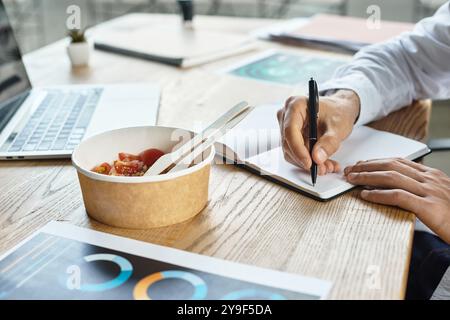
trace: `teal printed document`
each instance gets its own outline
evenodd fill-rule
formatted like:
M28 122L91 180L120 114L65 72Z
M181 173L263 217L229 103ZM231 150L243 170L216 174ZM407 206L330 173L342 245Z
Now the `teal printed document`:
M236 65L232 66L226 70L228 73L237 76L244 77L256 80L293 86L307 83L312 76L319 84L331 78L338 67L345 64L346 60L342 59L320 56L309 54L269 50L261 55L255 56Z

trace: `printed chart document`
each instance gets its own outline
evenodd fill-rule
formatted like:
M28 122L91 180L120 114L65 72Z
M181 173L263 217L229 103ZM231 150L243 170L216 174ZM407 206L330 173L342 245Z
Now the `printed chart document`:
M226 133L216 145L217 152L228 160L244 166L275 182L279 182L319 200L329 200L355 187L346 181L342 172L319 176L315 187L311 183L311 178L308 172L285 161L280 142L280 136L276 113L280 106L276 104L257 107L243 120L235 127ZM430 152L429 148L423 143L397 135L363 126L354 128L352 133L342 144L340 148L331 158L339 162L342 168L354 164L358 161L363 160L397 157L413 160L422 157Z
M321 55L315 55L284 50L268 50L243 60L223 70L225 73L258 81L288 86L297 86L306 84L313 74L313 76L319 84L331 78L337 68L346 63L345 59L338 58Z
M326 297L331 287L331 283L313 278L240 264L166 247L151 244L78 227L62 222L52 222L0 258L0 299L135 299L139 300L156 299L172 300L179 299L221 299L230 300L247 299L275 300L286 299L322 299Z

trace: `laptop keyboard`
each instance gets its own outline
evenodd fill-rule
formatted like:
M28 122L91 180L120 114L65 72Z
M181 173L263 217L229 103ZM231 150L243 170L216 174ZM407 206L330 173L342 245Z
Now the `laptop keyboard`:
M87 89L73 91L53 90L47 90L48 94L37 108L22 130L11 134L2 148L2 151L14 152L53 151L62 151L66 150L71 151L80 143L84 135L103 91L101 88L89 88Z

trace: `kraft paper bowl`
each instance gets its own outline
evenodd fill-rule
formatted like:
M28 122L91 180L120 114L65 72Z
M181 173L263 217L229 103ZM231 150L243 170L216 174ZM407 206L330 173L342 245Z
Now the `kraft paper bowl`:
M89 138L82 142L74 151L72 158L72 162L77 171L85 207L89 216L105 224L117 227L139 229L167 226L187 220L199 213L206 206L208 199L208 189L211 164L215 153L214 146L203 152L201 159L188 169L156 176L128 177L101 175L90 170L103 162L111 163L118 158L118 152L124 152L137 154L146 149L157 148L167 153L172 151L175 146L192 137L194 133L176 128L151 126L127 128L109 131Z

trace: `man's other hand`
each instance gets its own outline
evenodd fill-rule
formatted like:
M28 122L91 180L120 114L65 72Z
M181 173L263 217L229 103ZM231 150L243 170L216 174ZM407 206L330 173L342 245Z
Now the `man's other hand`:
M450 244L450 178L444 173L440 171L408 160L400 159L383 159L358 162L356 165L345 168L344 173L349 182L356 185L362 185L370 187L370 189L361 191L361 198L368 201L381 204L396 206L412 212L426 225L442 239Z

